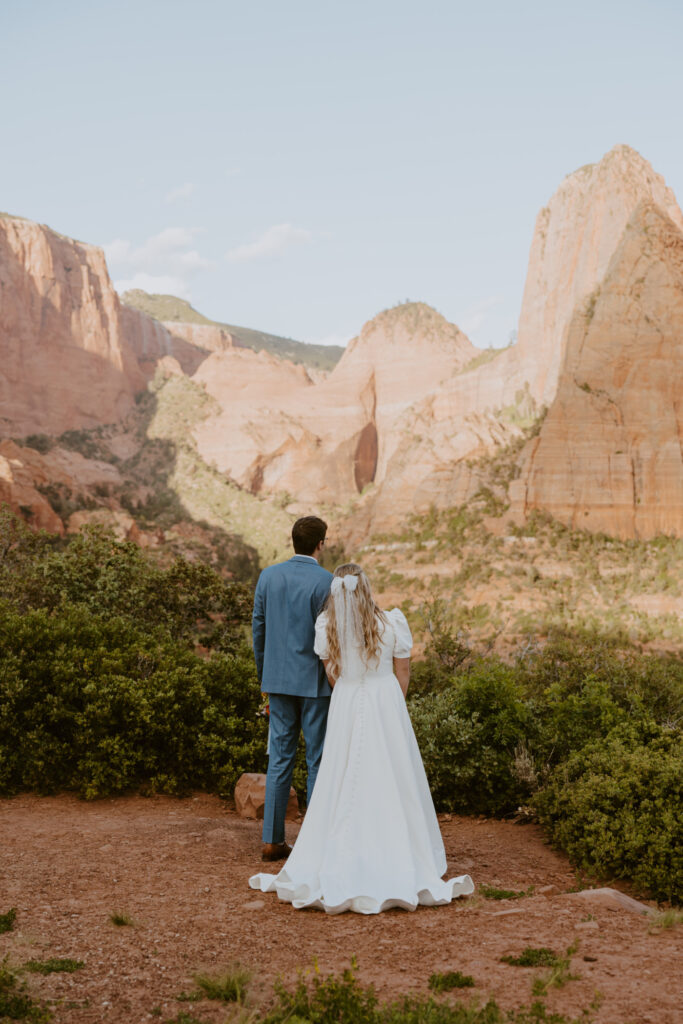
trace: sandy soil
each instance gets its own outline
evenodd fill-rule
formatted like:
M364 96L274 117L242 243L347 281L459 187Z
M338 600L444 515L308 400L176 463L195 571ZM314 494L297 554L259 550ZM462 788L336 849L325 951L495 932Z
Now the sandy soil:
M208 1022L226 1020L226 1008L207 1001L190 1005L175 1000L178 994L193 990L192 975L199 970L216 971L237 961L253 969L252 1001L266 1000L278 973L291 980L316 957L323 972L343 968L355 953L361 979L375 984L384 998L426 991L431 972L458 969L475 977L478 987L447 998L495 997L505 1008L530 1002L531 981L540 971L501 964L501 955L519 953L525 946L547 946L561 954L578 938L571 969L581 977L548 994L549 1009L578 1015L601 992L604 999L594 1018L602 1024L680 1024L683 965L683 927L653 934L646 919L626 911L588 905L568 892L577 884L566 858L549 849L536 826L442 816L450 873L470 872L474 880L513 889L535 888L534 894L517 901L494 901L475 896L441 908L420 908L413 914L397 910L370 918L351 914L329 917L318 911L295 911L272 896L257 894L246 887L249 875L261 869L259 824L241 820L217 798L202 795L184 800L133 797L86 804L71 797L43 798L24 796L0 802L0 912L17 907L15 930L0 936L0 959L8 953L12 964L58 956L84 960L85 968L73 974L29 975L31 990L55 1002L55 1020L78 1024L104 1021L133 1023L174 1017L183 1009ZM133 926L116 927L108 920L113 910L131 915Z

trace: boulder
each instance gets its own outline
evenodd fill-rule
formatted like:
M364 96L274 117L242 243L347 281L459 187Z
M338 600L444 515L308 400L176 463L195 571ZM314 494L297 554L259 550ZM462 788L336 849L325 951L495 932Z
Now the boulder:
M264 813L266 778L265 774L253 773L243 773L237 782L234 793L236 809L239 816L248 819L263 819ZM299 814L298 802L295 790L291 787L286 814L286 820L294 820Z
M567 898L591 904L603 906L613 910L622 910L641 915L652 913L652 907L612 888L604 887L603 888L589 889L567 894Z

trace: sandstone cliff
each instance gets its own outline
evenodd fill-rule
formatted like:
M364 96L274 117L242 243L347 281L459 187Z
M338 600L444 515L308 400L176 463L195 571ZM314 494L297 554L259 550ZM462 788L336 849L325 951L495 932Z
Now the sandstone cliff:
M0 434L19 436L35 433L59 434L64 431L119 421L130 411L135 393L143 390L159 359L169 355L176 358L187 374L194 372L209 352L232 347L231 335L218 327L176 323L166 326L140 312L122 305L111 284L102 250L62 236L46 227L21 218L2 215L0 219Z
M576 310L568 326L558 391L538 438L528 445L522 477L511 485L512 508L522 516L535 508L543 508L566 524L627 537L649 538L659 533L683 535L683 234L679 229L679 216L673 218L649 202L637 207L608 266L604 279L586 303Z
M566 400L558 392L558 378L568 349L570 320L587 305L621 247L625 228L644 203L661 210L675 233L683 229L683 216L670 189L638 153L626 146L617 146L597 164L583 168L568 177L539 215L531 249L517 343L484 364L446 380L435 392L415 402L401 419L393 456L381 485L356 510L349 525L350 536L357 541L373 529L394 528L408 512L424 513L431 506L448 507L468 499L478 489L478 478L470 463L473 458L488 454L520 435L520 429L531 424L545 406L551 408L545 430L549 431L556 422L556 403ZM579 507L583 484L593 473L583 457L574 456L575 435L567 428L564 438L565 456L552 471L552 457L546 458L546 473L554 474L559 505L549 499L548 487L530 486L528 501L515 492L515 507L545 507L554 512L561 506L565 520L570 514L572 487ZM636 530L643 513L633 516L631 527L624 527L623 494L615 507L615 528ZM617 358L622 345L616 319L604 359ZM653 292L639 294L640 319L649 316L649 303L658 304ZM605 491L599 501L607 503L596 520L604 524L595 528L609 530L610 498ZM602 445L603 458L609 454L609 437L594 437L595 451ZM593 528L593 516L582 506L581 525ZM603 297L616 286L613 276L603 285ZM632 251L637 251L638 235L630 229ZM560 480L574 478L569 491L563 491ZM676 334L676 318L674 313L668 330ZM593 386L601 388L597 366ZM647 437L647 423L642 419L640 429ZM665 427L653 425L653 436ZM666 307L659 311L666 325ZM578 423L567 411L568 423ZM646 464L653 461L642 452Z
M186 374L192 375L211 352L224 351L234 346L234 340L227 331L214 325L203 325L194 323L162 322L122 302L121 311L123 333L138 361L141 370L147 379L152 377L159 362L166 357L175 358Z
M480 353L457 327L421 302L389 309L367 323L327 377L267 353L240 347L230 332L212 323L160 321L121 303L112 288L101 251L17 218L0 218L0 432L15 434L49 433L121 420L158 366L167 374L190 375L212 398L201 419L189 427L203 459L245 490L300 508L353 503L353 539L397 525L409 513L461 503L476 492L480 482L472 460L503 447L549 407L540 436L526 450L523 473L510 494L516 515L544 507L566 522L629 536L649 536L656 531L681 532L680 408L681 370L680 249L683 217L670 190L642 157L626 146L617 146L599 162L569 175L537 219L516 345L495 353ZM39 498L17 499L21 471L15 459L5 458L1 475L15 505L40 506Z
M90 488L115 485L120 482L119 473L113 465L96 460L88 459L76 452L57 447L45 454L17 444L10 440L2 440L0 444L0 505L6 504L36 528L62 535L64 531L64 523L54 510L47 497L62 490L71 496L78 495L87 496Z
M195 376L220 403L223 412L207 419L195 432L200 453L243 486L257 492L288 492L301 502L342 503L368 485L384 479L390 460L401 437L400 421L411 404L438 390L444 382L459 372L478 352L460 330L425 304L412 303L384 312L365 325L328 378L315 384L306 372L261 353L258 357L243 350L208 358Z
M130 409L135 392L144 387L144 379L122 330L119 301L111 285L101 249L65 238L47 228L19 218L3 216L0 222L0 430L17 434L36 432L53 433L119 419Z
M583 167L568 176L538 215L533 238L518 330L518 358L525 366L525 376L538 403L549 403L555 395L567 325L578 303L583 302L603 278L628 222L640 202L653 202L683 231L683 217L672 192L644 158L629 146L617 145L597 163Z

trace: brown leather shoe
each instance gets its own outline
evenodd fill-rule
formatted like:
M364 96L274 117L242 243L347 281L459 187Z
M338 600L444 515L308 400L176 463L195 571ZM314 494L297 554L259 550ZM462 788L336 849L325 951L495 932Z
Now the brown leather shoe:
M274 861L283 860L287 858L291 852L292 848L289 844L283 842L278 844L271 843L263 845L261 859L265 861Z

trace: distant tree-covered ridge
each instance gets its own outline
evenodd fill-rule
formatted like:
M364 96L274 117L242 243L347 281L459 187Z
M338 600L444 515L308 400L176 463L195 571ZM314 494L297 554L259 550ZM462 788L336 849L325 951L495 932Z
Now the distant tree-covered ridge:
M150 294L140 289L125 291L122 297L124 303L161 321L213 325L226 329L238 343L255 351L265 350L279 357L316 369L330 370L337 364L344 350L341 346L310 344L253 329L211 320L197 311L186 301L175 296L162 294Z

